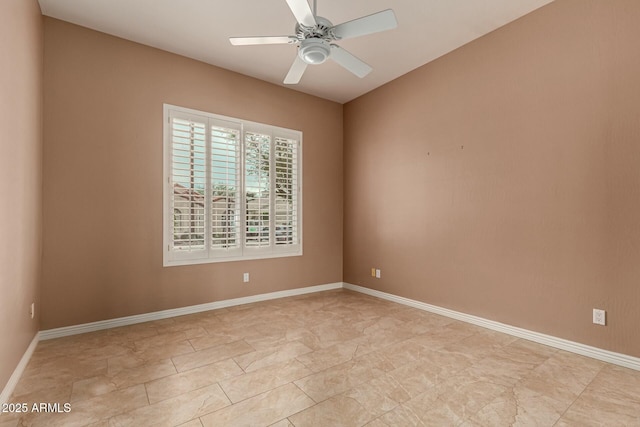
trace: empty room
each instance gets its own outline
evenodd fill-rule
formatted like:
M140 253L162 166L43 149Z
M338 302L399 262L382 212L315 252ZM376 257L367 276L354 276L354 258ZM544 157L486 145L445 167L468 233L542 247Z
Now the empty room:
M0 289L0 426L185 426L640 426L640 1L636 0L308 0L223 1L219 0L1 0L0 11Z

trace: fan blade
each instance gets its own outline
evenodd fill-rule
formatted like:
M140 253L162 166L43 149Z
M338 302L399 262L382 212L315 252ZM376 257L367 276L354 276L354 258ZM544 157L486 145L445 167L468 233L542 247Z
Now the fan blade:
M334 26L332 30L337 39L345 39L352 38L374 33L393 29L397 27L397 21L393 10L388 9L383 11Z
M286 0L293 14L298 22L302 25L306 27L315 27L317 24L315 18L309 5L307 0Z
M349 71L361 78L362 78L372 71L372 67L367 64L347 51L336 45L331 45L332 48L330 58Z
M297 42L299 40L295 37L291 36L266 36L264 37L230 37L229 40L232 45L253 45L276 44L292 44Z
M296 54L296 58L291 67L287 75L284 80L284 84L297 84L300 80L307 67L307 63L306 63Z

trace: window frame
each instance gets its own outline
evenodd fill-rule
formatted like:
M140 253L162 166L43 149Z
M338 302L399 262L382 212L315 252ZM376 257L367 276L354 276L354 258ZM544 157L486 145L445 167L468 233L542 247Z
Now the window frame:
M164 103L163 108L163 267L175 266L299 256L303 255L303 218L302 163L303 135L302 131L290 129L173 105ZM205 155L206 163L206 183L204 198L209 209L205 208L205 227L204 248L200 251L184 252L172 250L175 209L171 202L174 192L172 177L172 117L174 116L179 117L227 122L237 125L240 132L238 140L239 165L238 178L240 200L239 223L239 235L240 245L236 250L224 251L213 249L211 230L213 225L211 199L213 185L211 178L212 169L210 155ZM294 166L295 188L295 211L296 228L291 231L296 241L290 244L278 244L276 233L276 211L277 207L275 191L276 173L269 173L269 247L258 248L247 246L246 238L248 223L247 217L246 149L245 132L253 132L270 136L269 163L269 171L275 170L276 159L275 148L277 137L296 141ZM206 153L211 151L211 127L205 122L208 146Z

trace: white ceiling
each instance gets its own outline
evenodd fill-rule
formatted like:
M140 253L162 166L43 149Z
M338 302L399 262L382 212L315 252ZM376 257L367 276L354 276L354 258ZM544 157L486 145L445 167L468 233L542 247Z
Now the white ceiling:
M295 19L284 0L39 0L42 14L188 57L280 85L296 55L296 45L232 46L227 39L231 36L273 35L290 35L294 33ZM317 13L331 21L334 25L389 8L394 9L398 22L398 29L338 42L341 46L372 66L374 70L362 80L331 61L315 66L309 66L299 85L287 87L341 103L347 102L510 22L552 1L546 0L318 0Z

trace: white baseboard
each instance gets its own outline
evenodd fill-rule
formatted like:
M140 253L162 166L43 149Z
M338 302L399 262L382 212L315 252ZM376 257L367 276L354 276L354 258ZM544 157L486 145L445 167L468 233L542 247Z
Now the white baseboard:
M458 320L542 344L552 347L589 357L613 364L640 371L640 358L635 357L602 349L544 334L524 329L475 316L440 307L360 286L347 283L343 283L343 288L387 300Z
M329 284L313 286L232 299L173 309L83 324L41 331L36 338L44 340L112 328L150 321L191 314L217 309L299 295L343 288L430 312L549 346L589 357L617 365L640 371L640 358L598 348L552 336L524 329L494 321L383 292L347 283L338 282ZM33 341L0 397L7 398L15 386L35 347L37 339ZM6 397L6 390L10 390Z
M59 328L42 331L35 335L9 380L0 394L0 405L7 402L13 392L37 345L38 341L117 327L190 314L228 307L311 293L343 288L412 307L472 324L563 350L582 355L613 364L640 371L640 358L622 354L551 336L471 315L356 285L342 282L287 290L173 309Z
M35 334L35 335L14 371L9 380L0 394L0 406L8 402L8 401L23 373L36 347L39 340L39 334Z
M39 340L45 340L96 331L151 321L192 314L217 309L287 297L342 288L343 286L342 282L313 286L244 297L219 301L197 305L142 314L64 327L46 330L39 332Z

